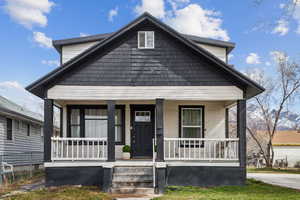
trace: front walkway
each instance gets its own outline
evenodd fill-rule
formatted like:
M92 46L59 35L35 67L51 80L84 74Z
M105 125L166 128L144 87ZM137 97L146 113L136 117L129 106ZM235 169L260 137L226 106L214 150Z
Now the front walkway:
M248 173L247 176L247 178L252 178L269 184L296 189L299 189L300 191L300 174L285 174L267 173Z

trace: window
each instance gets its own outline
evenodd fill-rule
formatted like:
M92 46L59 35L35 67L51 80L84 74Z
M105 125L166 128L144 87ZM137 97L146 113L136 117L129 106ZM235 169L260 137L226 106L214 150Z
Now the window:
M68 131L68 137L77 137L96 138L107 137L107 131L108 133L107 127L108 121L107 106L70 106L68 109L68 124L69 122ZM115 112L115 138L116 144L124 144L125 140L125 111L124 106L117 105Z
M16 120L14 121L15 125L15 129L17 132L20 128L20 121Z
M203 138L204 136L204 107L202 106L180 106L180 137L185 138Z
M139 31L138 34L138 48L143 49L153 49L154 47L154 31Z
M7 138L6 136L7 140L12 140L13 136L12 138L12 119L7 118L6 120L6 124L7 130L6 128L7 132Z
M72 138L73 137L77 138L80 137L80 109L71 109L70 112L70 126Z
M30 128L30 124L27 124L27 136L30 136L30 130L31 132Z

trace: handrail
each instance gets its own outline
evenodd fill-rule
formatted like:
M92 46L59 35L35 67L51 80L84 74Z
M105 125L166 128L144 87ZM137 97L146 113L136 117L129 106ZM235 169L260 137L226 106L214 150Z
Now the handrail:
M217 161L215 160L222 161L238 161L239 157L239 138L164 138L164 156L165 160L182 160Z
M51 159L52 161L59 160L72 160L70 161L79 160L106 160L107 158L107 138L69 138L55 137L51 137Z

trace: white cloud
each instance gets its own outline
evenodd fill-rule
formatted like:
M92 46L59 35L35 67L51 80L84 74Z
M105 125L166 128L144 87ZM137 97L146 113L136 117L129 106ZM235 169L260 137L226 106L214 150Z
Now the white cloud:
M52 48L52 39L46 36L44 33L40 32L33 32L33 38L35 42L39 44L39 46L47 48Z
M168 10L165 6L165 0L141 0L141 3L135 7L134 11L139 15L146 11L156 17L162 19L166 23L178 31L182 33L205 37L224 40L227 41L230 39L226 30L221 27L222 24L221 13L216 11L211 10L207 10L203 8L198 4L193 3L189 4L191 0L166 0L171 5L171 9Z
M264 80L264 71L260 68L253 68L251 69L246 72L243 73L246 75L251 79L259 83L262 82L263 78Z
M111 23L112 22L114 17L118 15L118 7L114 7L116 8L110 10L108 14L108 19Z
M288 59L288 58L284 52L280 51L272 51L271 50L270 55L274 61L275 62L277 63Z
M42 60L41 63L45 65L51 66L52 67L56 67L60 65L60 62L57 60Z
M233 54L229 54L228 56L228 60L230 60L235 57L234 56Z
M16 22L26 27L27 28L31 28L36 25L42 27L48 26L47 25L47 18L46 14L50 13L51 9L54 5L54 3L48 0L5 0L6 4L5 3L4 8L11 18Z
M266 66L271 66L271 62L268 61L266 62L265 63Z
M158 18L164 18L166 13L165 12L164 4L164 0L140 0L142 1L140 5L137 5L134 10L138 15L139 15L145 12L148 12L154 16Z
M260 60L260 56L259 58L258 54L254 53L250 53L246 58L246 63L249 64L260 64L261 63Z
M286 35L288 33L289 29L289 25L288 21L285 20L285 19L281 19L277 21L277 25L276 26L273 30L272 33L275 34L279 34L281 36Z
M200 5L196 4L190 4L182 9L178 9L174 11L172 16L170 16L166 19L166 23L170 25L178 31L182 33L190 34L199 36L206 37L228 41L230 39L227 33L227 31L221 28L222 23L222 19L219 17L220 13L211 10L207 10L203 9Z
M0 82L0 95L8 99L25 108L33 112L40 113L38 114L43 114L43 101L39 98L25 90L23 86L17 81L7 81L3 82Z
M296 33L300 34L300 0L294 0L295 5L294 5L295 7L294 8L293 17L296 21L298 25L296 32Z
M91 34L83 33L78 34L81 36L79 37L85 37L90 35Z
M168 0L168 2L171 6L173 10L175 10L180 6L187 4L191 1L189 0Z

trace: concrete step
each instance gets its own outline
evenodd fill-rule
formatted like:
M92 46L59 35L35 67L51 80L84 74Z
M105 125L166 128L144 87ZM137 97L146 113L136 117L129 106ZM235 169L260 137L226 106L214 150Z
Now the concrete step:
M133 188L123 187L121 188L113 188L111 189L111 193L116 194L139 194L148 195L153 194L155 193L154 188Z
M113 178L112 182L114 183L115 182L152 182L153 180L153 176L151 175L138 175L128 174L130 175L126 174L113 174Z
M113 188L124 188L122 187L129 188L153 188L153 182L151 181L147 182L113 182L112 185Z
M151 167L138 167L134 166L136 167L115 167L114 170L114 174L121 174L125 173L126 174L151 174L152 176L153 172L153 168Z

